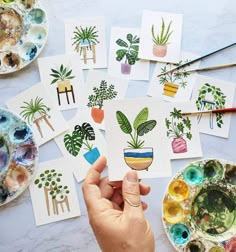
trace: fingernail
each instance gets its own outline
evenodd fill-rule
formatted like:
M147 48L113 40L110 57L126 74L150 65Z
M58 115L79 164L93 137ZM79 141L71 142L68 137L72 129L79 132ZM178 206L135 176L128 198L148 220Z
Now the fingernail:
M133 171L129 171L129 173L128 171L126 176L128 181L131 182L138 182L138 177L137 172Z

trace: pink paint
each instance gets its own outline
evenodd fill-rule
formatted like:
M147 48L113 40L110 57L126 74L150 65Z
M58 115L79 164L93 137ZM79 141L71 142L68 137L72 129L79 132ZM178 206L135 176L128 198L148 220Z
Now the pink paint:
M131 65L124 63L122 63L121 66L121 73L124 74L130 74L131 72Z
M186 140L181 137L177 138L174 138L172 142L172 149L174 153L183 153L187 152L187 145Z

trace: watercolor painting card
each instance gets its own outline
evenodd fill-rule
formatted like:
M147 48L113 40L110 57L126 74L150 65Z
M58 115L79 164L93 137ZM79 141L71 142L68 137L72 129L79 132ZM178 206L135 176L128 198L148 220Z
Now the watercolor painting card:
M159 102L154 98L132 98L128 99L108 101L105 104L105 112L106 116L105 120L106 126L106 137L108 157L108 173L110 181L122 180L126 172L132 169L136 170L138 172L139 178L150 178L171 176L171 171L170 158L165 134L163 108L165 102ZM156 109L160 107L160 111Z
M139 47L140 39L140 29L133 28L129 28L113 27L111 31L110 47L109 54L109 58L108 73L112 75L132 80L149 80L149 61L140 59L138 56Z
M69 19L65 21L65 38L66 54L71 54L75 53L80 59L82 69L99 68L107 68L106 40L105 31L105 24L104 17L87 17L85 18L77 18Z
M163 100L171 102L177 102L190 101L192 93L193 88L197 74L188 72L190 66L187 66L180 69L166 74L159 77L156 77L159 75L182 64L184 64L198 57L199 56L186 52L181 52L181 60L177 64L165 63L156 63L156 66L154 70L152 80L151 80L147 94L149 96L161 98ZM191 69L199 68L200 62L195 63L191 65Z
M213 78L201 75L198 75L196 79L196 83L193 91L192 100L195 104L195 111L205 111L223 108L228 108L233 106L234 97L235 91L235 83L232 83L218 79ZM200 113L196 115L199 128L199 131L202 133L213 135L225 138L229 138L229 133L231 118L231 113L204 113L206 114Z
M48 161L40 164L29 187L30 191L33 209L35 217L36 225L37 226L54 222L66 219L81 216L80 211L76 189L72 171L71 168L76 166L77 164L73 159L67 158L62 158L54 160Z
M74 159L77 165L73 167L73 172L77 181L80 182L84 179L89 169L94 162L102 155L106 155L105 145L105 141L104 137L100 131L85 111L78 111L77 115L73 119L69 121L69 130L65 132L59 136L55 138L55 141L58 146L64 157L69 157Z
M78 108L81 94L80 90L85 89L83 73L77 55L60 55L58 56L46 57L38 59L38 63L41 81L41 82L45 87L53 101L57 105L59 110L65 110Z
M140 39L139 58L149 60L164 62L178 63L180 59L182 31L183 14L178 14L163 12L159 12L147 10L144 10L142 17L141 34Z
M202 157L202 151L199 132L197 124L197 121L195 117L181 114L186 111L186 107L190 111L194 111L195 107L194 103L190 102L186 102L184 103L166 103L163 108L165 112L165 118L164 125L166 133L165 132L166 138L166 142L168 142L168 150L171 159L178 159L189 158Z
M108 73L96 70L89 70L87 76L86 81L86 85L87 89L84 92L83 107L89 108L89 114L92 119L95 123L98 128L105 131L104 120L104 102L107 100L112 100L121 99L125 97L127 91L128 85L128 80L113 76L109 75Z
M49 95L44 87L41 83L38 83L9 100L8 100L6 104L9 109L14 111L19 115L31 126L35 136L37 143L39 146L47 142L68 129L68 126L64 118L51 99Z

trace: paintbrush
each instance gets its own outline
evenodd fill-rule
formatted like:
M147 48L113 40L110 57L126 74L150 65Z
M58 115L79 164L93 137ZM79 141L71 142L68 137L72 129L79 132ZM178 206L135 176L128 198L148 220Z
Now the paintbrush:
M231 107L233 108L225 108L210 110L204 111L206 110L202 111L186 112L182 112L181 114L185 116L188 115L204 114L207 113L225 113L236 112L236 107Z
M207 54L195 59L178 66L169 70L158 75L156 76L159 77L168 73L178 70L182 68L190 65L205 58L210 56L219 52L235 45L236 45L236 43L233 43L229 45L219 49Z

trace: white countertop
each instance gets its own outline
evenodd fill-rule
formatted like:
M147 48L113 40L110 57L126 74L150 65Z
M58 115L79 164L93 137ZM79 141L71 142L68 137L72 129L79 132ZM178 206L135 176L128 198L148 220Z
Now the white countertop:
M182 49L196 54L202 55L227 45L236 41L236 0L223 0L219 1L211 0L200 0L196 1L186 0L179 1L175 0L156 1L126 0L115 1L101 0L73 0L69 1L55 0L41 0L48 15L50 28L48 42L40 57L64 54L64 19L72 17L89 16L105 16L107 42L108 46L111 26L132 27L139 27L141 23L142 10L145 9L184 14L183 24ZM28 189L19 197L5 206L0 207L0 252L40 252L48 251L53 252L92 251L100 251L88 222L87 214L82 195L81 184L76 183L82 215L78 218L71 219L37 227L35 225L33 211L30 196ZM174 251L165 234L161 219L161 200L170 178L148 179L142 181L151 185L152 189L150 194L145 200L150 205L145 215L150 222L155 235L156 245L156 251L165 252L170 252ZM0 76L0 107L5 107L6 101L40 81L36 60L27 67L16 73L6 76ZM203 151L203 158L209 158L213 157L236 161L235 148L236 130L236 117L233 116L231 122L230 137L227 139L201 134L201 140ZM236 61L236 46L203 61L201 66L222 64ZM52 141L40 147L40 162L62 157L54 141ZM130 81L128 90L127 97L140 97L147 93L148 82L142 81ZM236 83L235 68L209 72L204 74ZM172 161L173 176L180 169L193 159ZM62 112L66 119L72 118L76 111ZM150 78L155 64L151 63Z

